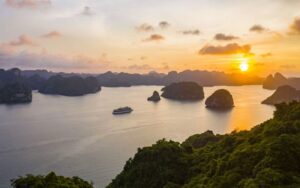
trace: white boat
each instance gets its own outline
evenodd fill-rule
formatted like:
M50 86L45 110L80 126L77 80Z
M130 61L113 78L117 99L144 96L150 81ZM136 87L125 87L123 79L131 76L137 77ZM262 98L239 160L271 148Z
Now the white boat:
M115 115L123 114L130 113L134 110L133 109L129 107L123 107L113 110L112 114L113 113Z

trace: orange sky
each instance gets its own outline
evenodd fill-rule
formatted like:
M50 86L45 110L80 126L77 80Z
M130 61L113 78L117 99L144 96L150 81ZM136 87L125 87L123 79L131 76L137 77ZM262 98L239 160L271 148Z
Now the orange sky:
M150 1L126 0L104 1L88 0L84 1L78 0L4 0L0 5L0 24L6 26L1 28L0 39L0 66L4 68L19 67L25 69L47 69L56 71L77 72L104 72L108 70L117 71L146 73L153 70L160 72L167 72L173 70L181 71L187 69L214 70L228 72L240 72L240 64L247 62L249 69L245 73L264 75L278 71L290 75L298 75L300 71L300 8L300 1L294 0L254 0L250 2L245 2L234 0L218 0L214 1L206 0L167 0L163 1L156 0Z

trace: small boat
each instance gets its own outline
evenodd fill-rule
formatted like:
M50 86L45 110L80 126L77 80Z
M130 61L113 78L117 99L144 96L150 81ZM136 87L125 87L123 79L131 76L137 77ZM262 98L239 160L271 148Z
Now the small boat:
M133 109L129 107L121 107L123 108L119 108L112 111L114 112L111 112L115 115L123 114L130 113L134 110Z

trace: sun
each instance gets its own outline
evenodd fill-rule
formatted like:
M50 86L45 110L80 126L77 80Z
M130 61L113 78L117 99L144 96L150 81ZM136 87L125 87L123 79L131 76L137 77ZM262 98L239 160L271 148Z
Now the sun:
M249 67L248 60L245 60L241 62L239 66L240 70L243 72L244 72L248 71Z
M249 67L248 63L244 63L244 62L240 64L240 69L243 73L244 72L248 71Z

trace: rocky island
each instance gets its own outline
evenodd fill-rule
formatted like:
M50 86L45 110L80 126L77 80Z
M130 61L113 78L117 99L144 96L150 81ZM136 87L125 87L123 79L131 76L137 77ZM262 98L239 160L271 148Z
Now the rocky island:
M0 88L5 86L6 84L13 83L17 81L20 81L21 79L21 70L17 68L13 68L13 69L6 70L2 69L0 69Z
M269 97L263 101L262 100L262 104L266 104L273 105L283 103L288 103L294 101L299 101L300 99L300 91L299 91L292 87L288 85L284 85L286 86L281 86Z
M161 96L168 99L179 100L201 100L204 98L204 94L203 87L194 82L177 82L179 83L174 83L167 86L162 89L163 92Z
M30 86L32 90L37 90L41 89L46 82L46 79L42 77L37 74L33 75L29 77L25 77L24 79L26 83Z
M59 75L55 76L53 76L48 79L45 83L39 90L40 93L47 94L54 94L68 96L81 96L86 94L95 93L101 90L101 87L98 82L96 78L92 77L83 78L79 76L64 77Z
M24 81L21 76L21 70L17 68L14 68L6 71L2 69L0 69L0 103L11 104L24 103L28 103L32 101L32 91L29 85L25 82Z
M234 107L234 103L233 98L229 91L228 91L224 89L220 89L216 91L211 95L211 96L206 99L205 104L207 108L230 108Z
M11 83L7 84L3 87L0 90L0 103L11 104L24 103L28 103L32 101L32 91L30 87L24 83L20 81L18 81Z
M161 100L159 93L156 91L155 90L150 98L149 96L147 100L150 101L157 102Z

